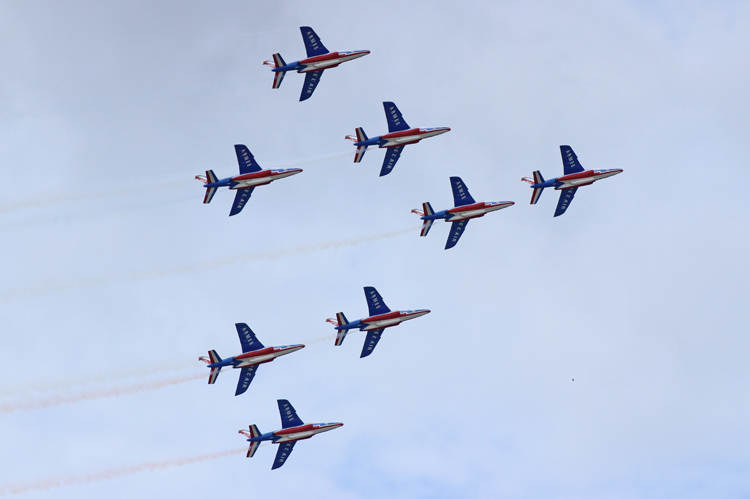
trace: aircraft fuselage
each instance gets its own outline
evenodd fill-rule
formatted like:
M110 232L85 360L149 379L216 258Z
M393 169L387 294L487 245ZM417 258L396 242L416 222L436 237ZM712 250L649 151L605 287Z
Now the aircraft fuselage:
M299 344L285 346L267 347L224 359L220 362L209 364L208 367L215 368L232 367L236 369L243 368L270 362L281 356L289 354L299 350L305 347L305 345Z
M269 184L273 181L295 175L302 172L302 169L291 168L293 169L287 169L265 170L226 178L214 183L205 183L204 188L219 187L227 187L232 190L242 189L260 186Z
M606 170L588 170L583 172L575 173L547 180L545 182L531 185L531 188L552 187L556 190L560 190L576 188L582 186L590 185L599 180L616 175L622 172L622 169L610 169Z
M449 222L472 219L482 217L488 213L512 206L515 202L502 201L504 202L480 202L469 205L461 206L446 210L434 213L435 214L419 217L423 220L431 220L444 219Z
M273 72L297 71L299 73L304 73L323 70L333 68L343 63L365 56L371 52L367 50L357 50L359 51L334 52L293 62L284 66L272 69Z
M357 320L344 325L335 327L336 330L349 329L358 329L366 331L396 326L405 321L415 319L431 312L427 309L422 309L418 310L412 310L394 311L383 314Z

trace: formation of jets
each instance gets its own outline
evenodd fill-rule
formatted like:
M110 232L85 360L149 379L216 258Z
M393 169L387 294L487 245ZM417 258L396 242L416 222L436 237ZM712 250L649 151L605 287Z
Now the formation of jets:
M383 104L388 126L388 134L368 138L362 127L356 128L354 136L346 136L356 147L354 163L361 162L368 148L376 146L386 150L380 173L381 177L391 173L405 146L448 132L449 127L413 128L407 124L397 106L387 100ZM259 366L304 348L302 344L265 347L246 324L237 322L236 327L242 349L241 354L222 360L214 349L199 359L207 363L210 370L208 384L214 384L223 368L241 369L235 396L247 392ZM286 64L279 53L273 54L273 61L263 61L273 69L273 89L279 88L286 73L292 71L306 74L300 101L310 99L324 70L367 55L370 51L329 52L311 27L300 27L308 58ZM355 329L367 333L360 358L372 355L385 329L430 313L428 309L391 311L375 288L367 285L364 290L369 316L349 322L343 312L336 313L336 319L326 319L336 330L335 346L341 346L348 333ZM212 170L206 170L206 176L196 176L205 187L204 204L210 203L219 187L237 191L229 216L234 216L241 212L255 188L303 172L299 169L262 170L245 145L234 145L239 167L239 175L219 180ZM513 201L476 202L461 177L453 176L450 180L455 207L435 212L429 202L422 203L422 210L412 210L423 222L420 236L426 236L437 219L452 223L445 250L455 247L470 220L514 205ZM250 425L248 430L240 430L250 444L246 457L253 457L263 441L280 445L271 469L280 468L290 456L296 442L341 427L344 423L303 423L288 400L278 399L278 405L283 429L262 434L256 425ZM558 217L566 212L578 188L621 173L622 169L584 170L570 146L562 144L563 176L545 181L539 170L533 172L533 178L521 177L532 189L531 204L537 204L544 189L549 187L562 191L553 217Z

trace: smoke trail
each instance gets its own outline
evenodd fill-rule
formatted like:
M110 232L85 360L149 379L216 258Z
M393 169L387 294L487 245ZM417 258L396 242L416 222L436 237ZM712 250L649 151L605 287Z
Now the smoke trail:
M109 480L146 471L157 471L180 466L217 459L231 455L245 453L248 449L244 447L231 450L210 453L189 457L118 467L98 472L78 475L73 475L37 480L30 482L11 484L0 486L0 496L23 493L31 491L42 491L65 486ZM263 443L259 447L267 446L267 443Z
M337 249L348 246L355 246L360 244L398 236L416 231L413 227L376 235L342 240L323 242L310 245L301 245L288 249L267 253L255 253L205 261L158 271L142 272L121 276L107 276L56 285L46 283L40 287L12 290L3 294L1 298L5 302L27 297L36 297L78 288L84 289L106 284L120 280L128 279L134 281L163 278L185 273L209 269L216 269L220 267L265 260L273 260L289 256L302 255L329 249Z
M47 408L89 400L112 397L149 390L154 390L195 380L204 378L206 373L188 375L121 386L88 390L73 394L66 394L54 395L41 398L7 402L0 405L0 414L4 414L19 411L26 411Z
M196 365L196 361L184 361L182 362L167 362L154 366L136 368L127 370L113 371L109 370L98 374L93 374L83 377L58 380L50 379L31 381L24 383L15 383L9 386L0 387L0 397L4 398L27 394L30 392L43 393L76 389L90 384L105 383L136 377L144 377L165 372L182 370Z
M185 186L189 184L198 184L192 179L182 179L156 183L151 183L137 186L115 189L100 190L95 192L72 194L49 195L42 197L0 206L0 214L8 213L27 208L46 207L62 203L68 203L110 198L114 196L130 195L147 191L160 190L178 186ZM304 160L296 162L277 165L272 168L288 168L325 162L352 156L353 152L342 153Z

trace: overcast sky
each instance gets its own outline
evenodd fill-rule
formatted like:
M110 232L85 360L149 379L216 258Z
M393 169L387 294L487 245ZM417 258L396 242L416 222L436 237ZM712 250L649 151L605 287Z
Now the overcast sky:
M0 166L5 185L0 200L0 319L4 357L0 375L0 494L30 483L111 474L112 478L24 493L31 498L210 496L364 498L384 497L575 498L747 497L750 493L750 340L748 336L748 140L750 136L750 6L745 2L594 1L584 2L131 1L109 2L0 2ZM276 446L185 465L123 475L115 470L241 449L247 444L237 430L254 423L264 432L280 428L276 399L289 399L304 422L343 421L344 427L299 443L283 468L271 472ZM306 343L308 348L260 367L248 393L234 398L237 371L223 372L213 387L197 357L214 348L223 358L241 352L233 323L246 322L266 345ZM352 164L353 145L343 138L361 125L371 137L388 131L381 103L394 100L411 127L451 126L451 132L406 148L390 176L378 178L384 152L371 149L360 164ZM220 178L238 172L233 144L246 143L262 167L300 167L304 173L257 189L240 215L228 217L234 193L221 192L203 206L203 187L192 177L212 168ZM367 49L372 54L326 72L310 101L298 102L304 76L290 72L276 91L264 60L279 51L288 63L305 57L299 26L312 25L329 51ZM385 332L373 356L359 359L364 333L351 333L339 348L325 319L342 310L351 321L367 315L362 286L376 286L391 309L430 308L433 313ZM515 201L515 206L471 222L457 247L443 251L449 225L438 221L427 238L419 238L420 221L410 211L428 200L436 210L452 207L451 175L460 175L477 201ZM531 189L519 180L538 168L547 179L561 174L560 144L571 144L585 169L622 168L623 174L580 189L564 217L552 218L559 193L548 190L530 207ZM58 405L53 401L151 387L198 374L202 378L155 389Z

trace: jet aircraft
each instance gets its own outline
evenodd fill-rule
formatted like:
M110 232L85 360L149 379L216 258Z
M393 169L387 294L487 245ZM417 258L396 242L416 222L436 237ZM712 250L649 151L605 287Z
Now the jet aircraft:
M300 73L305 73L305 79L299 102L310 98L319 82L324 70L336 67L342 63L362 57L371 52L367 50L362 50L330 53L323 45L319 37L312 28L304 26L300 28L306 49L307 58L287 65L279 53L273 54L273 61L264 61L264 65L271 66L274 74L273 89L279 88L287 71L296 71Z
M242 348L242 354L224 359L221 359L215 350L210 350L207 357L199 357L199 360L206 362L211 370L208 379L208 384L214 384L223 367L241 369L235 396L243 394L248 388L253 379L260 364L271 362L278 357L292 353L306 347L302 344L269 347L265 347L257 338L253 331L244 323L235 324Z
M622 172L622 169L593 170L584 170L570 146L566 145L560 146L565 175L545 181L539 170L533 172L533 179L522 176L522 180L532 185L533 191L530 204L536 204L545 188L550 187L561 191L554 217L564 214L579 187L592 184L598 180L616 175Z
M454 200L454 208L441 211L436 213L429 202L423 203L423 211L412 210L412 212L418 214L423 221L421 236L426 236L435 220L443 219L452 224L449 236L444 249L450 249L456 245L470 219L482 217L487 213L512 206L514 202L509 201L495 202L475 202L468 189L460 177L450 177Z
M412 128L405 122L400 111L393 102L383 102L389 129L389 133L369 139L361 127L355 129L356 136L346 135L347 139L352 140L357 148L354 160L355 164L361 162L368 147L376 146L387 149L380 173L381 177L390 173L394 167L404 147L409 144L415 144L424 139L446 133L452 129L445 127L423 128Z
M240 175L218 180L212 169L206 172L206 177L197 174L195 178L202 181L206 190L203 203L208 205L211 201L219 187L227 187L231 190L238 190L229 216L240 214L255 187L269 184L276 180L301 173L303 169L293 168L288 169L262 170L246 146L241 144L234 145L239 165Z
M430 313L429 309L409 310L397 311L393 312L387 307L382 298L374 287L363 287L369 310L369 316L349 323L342 312L336 313L337 319L328 318L327 322L333 324L338 332L335 342L336 347L341 345L350 329L359 329L367 332L360 358L369 356L377 344L385 328L396 326L405 321L413 319Z
M249 431L239 430L241 434L245 435L250 443L246 457L250 458L254 456L262 441L267 441L279 445L271 470L279 468L285 463L292 451L297 441L311 438L315 434L326 432L343 426L343 423L320 423L304 424L298 416L295 410L288 400L282 399L277 401L283 429L272 432L261 434L256 424L249 425Z

